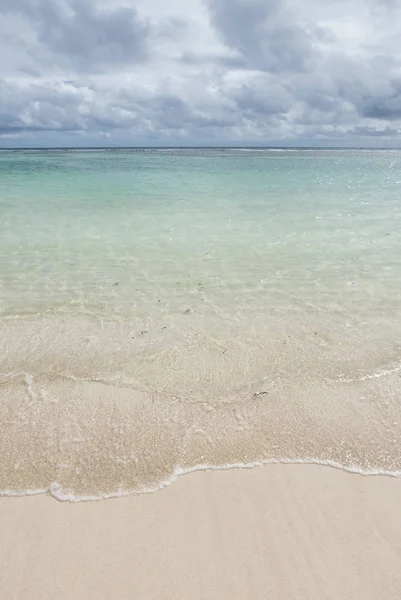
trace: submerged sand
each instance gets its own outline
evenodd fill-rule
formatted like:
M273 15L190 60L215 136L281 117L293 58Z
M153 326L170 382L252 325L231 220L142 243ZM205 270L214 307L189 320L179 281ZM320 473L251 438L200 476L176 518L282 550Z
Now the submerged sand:
M399 600L401 587L401 479L388 477L355 475L331 468L308 465L268 465L262 468L195 473L181 478L172 486L156 493L106 501L74 504L57 502L46 496L0 499L0 566L1 596L9 600L118 600L182 600L218 599L321 600Z
M4 427L0 442L0 494L20 494L30 490L50 490L57 499L85 499L155 490L174 480L177 474L205 467L222 467L277 462L309 462L342 466L350 471L399 475L401 462L401 376L400 331L378 321L373 329L367 323L346 327L342 319L266 319L252 316L248 322L223 327L213 320L208 329L196 315L182 315L181 319L143 324L56 315L4 320L0 325L0 420Z

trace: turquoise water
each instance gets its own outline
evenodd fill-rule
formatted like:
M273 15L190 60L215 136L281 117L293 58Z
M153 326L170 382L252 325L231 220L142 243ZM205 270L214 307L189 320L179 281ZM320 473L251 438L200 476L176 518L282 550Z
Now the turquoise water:
M0 306L1 313L40 312L51 309L82 310L114 310L129 316L139 310L149 315L194 301L191 294L201 282L206 296L215 293L220 307L257 303L259 309L273 308L281 313L306 310L309 305L319 310L360 311L362 302L368 311L382 304L381 310L399 308L401 268L399 259L401 206L398 200L401 183L401 152L281 152L199 151L139 152L103 152L3 153L0 160L1 236L0 257L2 264ZM148 306L163 299L163 307Z
M360 471L398 473L401 469L398 435L401 358L401 151L265 150L226 150L0 151L0 307L2 395L1 408L7 430L1 449L10 458L0 475L0 488L13 492L54 487L59 497L99 496L155 488L179 473L192 468L284 460L325 462Z

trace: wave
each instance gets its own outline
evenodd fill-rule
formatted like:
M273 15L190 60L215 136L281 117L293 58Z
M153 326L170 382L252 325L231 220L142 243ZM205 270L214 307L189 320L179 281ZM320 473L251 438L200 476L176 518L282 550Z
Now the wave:
M0 490L0 496L9 497L20 497L46 494L61 502L78 503L120 498L130 496L154 493L170 486L176 482L179 477L199 471L217 471L251 469L266 466L270 464L297 465L311 465L328 467L333 468L361 476L381 476L401 478L401 470L390 471L379 469L364 469L356 465L346 465L338 463L334 461L325 461L317 459L289 459L283 458L257 461L253 461L249 463L236 463L221 465L208 465L200 464L187 468L177 467L169 478L162 481L159 485L140 489L124 490L119 489L113 492L106 492L95 495L80 495L64 488L60 484L56 482L51 483L47 488L22 490Z

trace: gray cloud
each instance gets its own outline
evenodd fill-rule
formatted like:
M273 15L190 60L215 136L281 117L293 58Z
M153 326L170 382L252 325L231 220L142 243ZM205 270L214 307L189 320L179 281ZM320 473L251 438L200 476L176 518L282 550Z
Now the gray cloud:
M396 82L392 91L387 97L369 97L364 99L361 108L362 116L374 119L394 121L401 118L401 81Z
M131 134L142 139L147 136L172 137L180 138L189 135L197 135L200 130L208 128L207 138L211 135L210 131L236 126L238 119L238 115L227 110L222 114L191 107L177 96L169 94L149 94L145 96L133 91L124 90L118 94L111 94L105 90L79 86L71 82L65 82L53 84L41 83L25 86L0 81L1 110L0 115L0 134L9 136L17 133L46 132L72 132L88 135L95 135L99 132L125 132L129 130Z
M148 51L147 45L151 28L146 21L139 18L136 9L124 7L98 8L95 0L12 0L4 0L0 12L17 14L27 21L36 35L37 47L33 48L36 59L46 65L56 67L70 67L78 71L91 71L101 69L109 65L133 62L144 59Z
M83 129L85 120L85 105L90 108L92 91L86 88L81 89L70 84L62 83L46 84L39 82L27 85L22 85L17 82L0 81L0 129L4 135L19 132L42 131L67 131Z
M235 102L238 109L248 116L263 116L266 118L272 115L279 115L284 114L290 109L294 102L294 98L291 93L285 87L275 80L269 80L259 76L257 79L246 84L243 84L231 91L229 95Z
M0 7L0 54L4 59L0 64L0 145L34 145L56 140L56 145L124 144L271 144L342 144L399 143L401 111L401 53L398 40L401 33L401 3L395 0L302 0L171 0L168 4L160 0L2 0Z
M266 70L279 73L286 71L302 71L308 68L312 54L312 43L313 39L309 31L294 21L285 9L283 0L210 0L209 5L212 23L219 33L226 44L240 53L247 62L249 68Z
M358 126L351 132L354 134L360 136L369 136L378 137L382 138L395 137L399 134L399 130L395 128L390 127L386 127L383 129L377 129L371 128L364 126Z

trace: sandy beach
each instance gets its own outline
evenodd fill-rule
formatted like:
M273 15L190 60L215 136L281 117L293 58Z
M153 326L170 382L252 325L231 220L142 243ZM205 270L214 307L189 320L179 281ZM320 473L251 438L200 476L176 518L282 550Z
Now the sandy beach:
M112 500L75 504L61 503L49 497L1 498L0 503L0 573L2 597L8 600L57 600L200 599L248 599L385 600L398 599L401 586L401 480L395 478L354 475L331 468L308 465L268 465L259 469L201 472L182 477L169 488L155 493Z
M0 0L0 207L0 600L401 600L401 45L401 0Z

